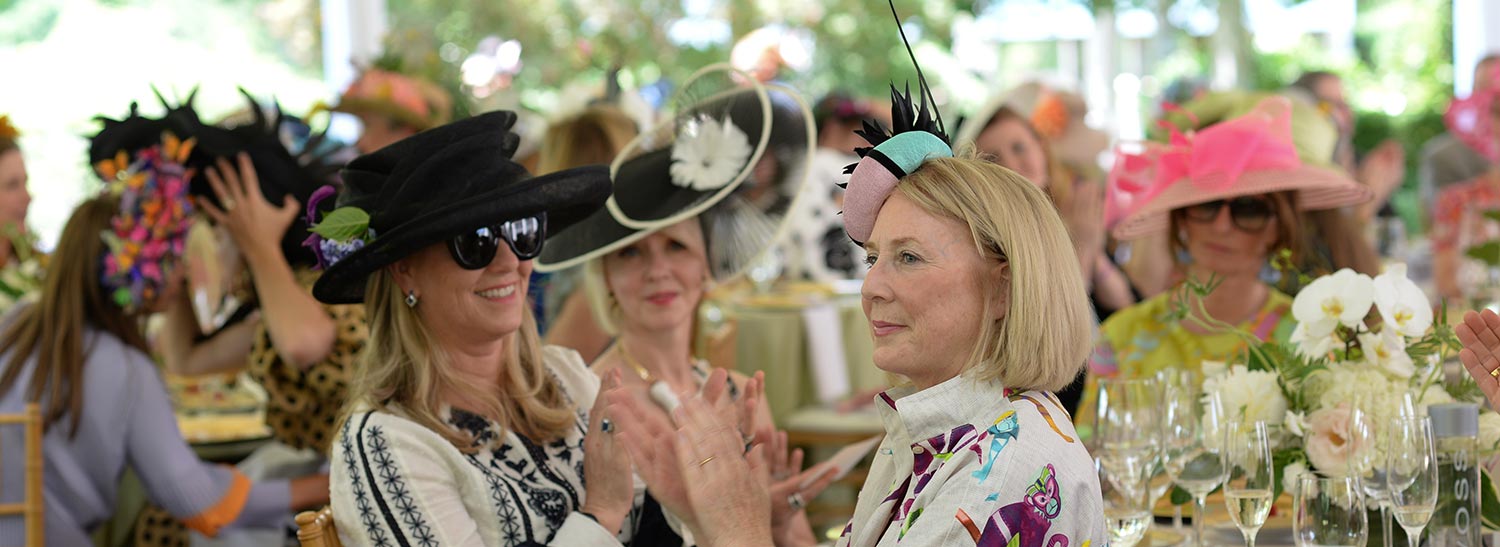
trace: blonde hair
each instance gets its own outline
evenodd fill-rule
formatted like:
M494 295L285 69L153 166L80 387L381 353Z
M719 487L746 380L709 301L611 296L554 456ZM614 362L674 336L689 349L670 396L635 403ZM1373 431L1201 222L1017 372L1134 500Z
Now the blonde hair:
M458 392L471 401L478 401L481 408L468 408L535 442L544 442L562 437L574 423L576 408L568 400L558 382L545 367L535 320L529 308L524 306L522 325L516 333L498 386L474 386L459 378L441 348L436 347L430 333L413 309L405 305L400 289L389 272L383 269L371 275L365 297L370 334L363 356L353 375L344 419L361 403L377 409L389 411L397 404L408 418L439 434L463 452L475 449L473 436L448 426L440 416L443 392Z
M610 291L605 276L602 256L586 261L582 268L582 288L593 317L600 329L611 337L618 336L619 332L618 323L622 320L619 304Z
M538 175L591 164L610 164L616 155L638 132L635 122L620 109L609 106L592 106L573 116L557 121L549 126L544 136L537 167Z
M927 160L914 172L900 180L895 189L928 213L966 223L981 256L1009 263L1009 293L1003 322L986 312L983 330L970 358L971 371L980 381L998 380L1010 389L1054 391L1070 385L1082 370L1091 347L1093 315L1069 235L1050 199L1042 190L1013 171L980 159L970 151L958 157ZM1001 290L993 284L986 289Z

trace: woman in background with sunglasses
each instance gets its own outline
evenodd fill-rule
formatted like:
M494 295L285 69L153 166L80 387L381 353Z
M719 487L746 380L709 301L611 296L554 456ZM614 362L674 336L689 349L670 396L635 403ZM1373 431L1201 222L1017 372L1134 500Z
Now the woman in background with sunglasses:
M345 193L316 231L333 237L330 266L314 286L314 296L329 305L364 302L371 336L350 384L349 402L333 447L330 478L333 513L346 545L619 545L615 537L634 502L629 457L601 431L605 415L597 397L601 383L573 350L542 346L526 297L529 274L547 233L581 221L605 202L610 186L606 170L598 166L565 170L534 178L510 158L517 146L514 114L502 110L429 130L352 161L344 171Z
M1170 145L1149 145L1140 155L1120 152L1110 185L1140 189L1138 204L1113 231L1116 237L1126 241L1166 231L1175 257L1191 281L1218 284L1202 301L1179 287L1120 311L1103 323L1101 336L1088 364L1090 378L1085 410L1096 396L1096 377L1148 377L1164 369L1178 367L1197 370L1205 360L1225 361L1243 349L1243 341L1235 334L1205 327L1204 321L1234 325L1263 339L1288 337L1294 324L1290 316L1291 299L1265 282L1261 275L1276 254L1289 250L1295 263L1303 243L1298 211L1329 209L1363 202L1371 197L1368 189L1337 171L1302 163L1292 140L1290 101L1280 97L1263 100L1249 114L1221 122ZM1172 308L1188 307L1194 316L1181 321L1172 318Z

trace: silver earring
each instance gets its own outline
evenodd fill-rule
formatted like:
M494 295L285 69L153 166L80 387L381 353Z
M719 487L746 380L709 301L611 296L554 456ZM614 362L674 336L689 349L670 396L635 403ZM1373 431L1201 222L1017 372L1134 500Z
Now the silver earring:
M407 292L404 300L406 305L410 308L415 308L418 303L418 298L414 290L412 290Z

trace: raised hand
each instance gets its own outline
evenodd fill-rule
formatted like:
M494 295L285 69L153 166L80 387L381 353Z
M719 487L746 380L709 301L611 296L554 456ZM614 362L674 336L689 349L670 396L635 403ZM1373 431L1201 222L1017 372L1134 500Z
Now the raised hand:
M613 534L617 534L634 501L634 489L631 458L627 448L617 441L618 429L613 417L620 412L602 392L596 399L589 415L589 428L584 438L584 479L586 487L585 501L580 510L594 516L602 526ZM618 390L620 385L619 370L612 370L604 379L605 387L610 390ZM609 428L604 427L605 420L611 420Z
M1492 406L1500 407L1500 316L1488 309L1481 312L1470 311L1464 315L1463 322L1454 329L1463 346L1459 356L1465 367L1480 387Z
M207 168L205 175L223 209L206 200L199 200L198 205L217 225L225 227L243 253L270 252L280 255L280 242L300 210L300 204L288 195L280 206L272 205L262 193L257 174L248 154L242 153L237 156L237 170L226 158L218 158L216 167Z

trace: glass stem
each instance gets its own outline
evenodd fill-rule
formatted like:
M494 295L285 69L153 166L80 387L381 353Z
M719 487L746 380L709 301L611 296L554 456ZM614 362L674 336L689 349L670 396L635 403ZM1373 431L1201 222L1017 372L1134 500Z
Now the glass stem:
M1382 518L1382 537L1384 547L1393 547L1392 520L1390 512L1389 505L1382 502L1380 507Z
M1205 547L1204 528L1204 519L1206 500L1206 495L1195 496L1195 504L1193 518L1193 525L1195 533L1195 539L1197 547Z
M1415 530L1403 527L1406 531L1408 542L1410 547L1419 547L1420 542L1420 538L1423 528L1416 528Z
M1245 540L1246 547L1255 547L1256 538L1258 534L1259 527L1241 530Z

